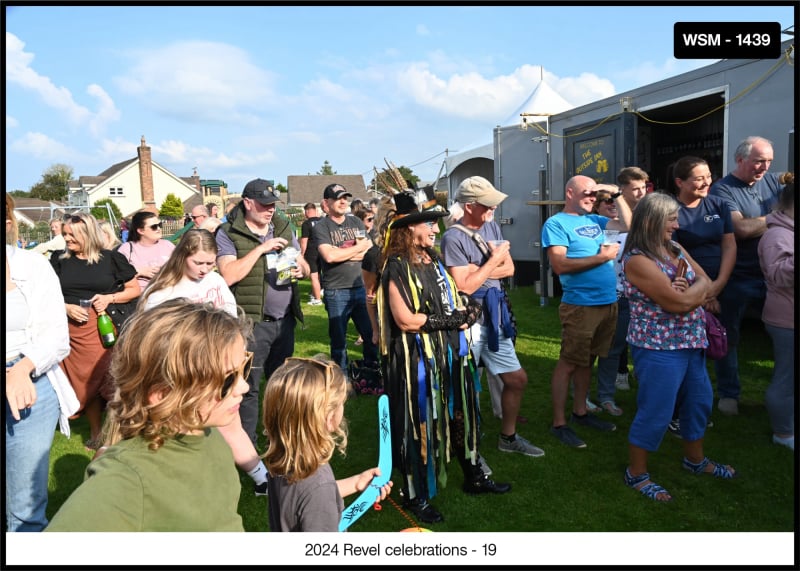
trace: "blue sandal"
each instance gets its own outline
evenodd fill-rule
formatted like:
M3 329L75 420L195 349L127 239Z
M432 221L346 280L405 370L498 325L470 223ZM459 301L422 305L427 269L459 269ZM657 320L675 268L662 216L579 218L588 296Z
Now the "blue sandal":
M697 464L691 462L686 458L684 456L682 463L683 467L687 470L695 474L700 474L707 473L715 477L725 479L730 479L735 476L735 472L728 466L712 461L707 457ZM710 462L714 467L713 472L706 472L705 469Z
M649 480L651 476L647 472L635 477L631 475L628 468L626 468L624 476L624 481L626 485L638 491L646 497L655 501L664 502L668 502L672 500L672 497L666 489L652 481L648 484L638 487L641 484ZM658 494L665 494L668 498L664 500L658 499Z

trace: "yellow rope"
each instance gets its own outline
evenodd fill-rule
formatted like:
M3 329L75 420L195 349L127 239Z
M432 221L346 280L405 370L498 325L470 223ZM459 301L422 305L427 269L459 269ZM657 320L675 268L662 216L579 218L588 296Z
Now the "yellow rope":
M794 50L794 45L791 45L777 62L759 78L746 87L740 92L729 100L714 108L694 118L684 121L673 122L659 121L649 118L637 111L632 112L645 121L655 124L666 125L686 125L697 121L723 108L732 104L749 93L764 81L784 64L793 66L790 56ZM596 124L582 131L565 135L561 135L550 132L543 128L536 122L529 124L537 129L544 135L564 139L583 135L592 131L598 128L611 119L618 117L622 113L618 112L610 115L606 117Z

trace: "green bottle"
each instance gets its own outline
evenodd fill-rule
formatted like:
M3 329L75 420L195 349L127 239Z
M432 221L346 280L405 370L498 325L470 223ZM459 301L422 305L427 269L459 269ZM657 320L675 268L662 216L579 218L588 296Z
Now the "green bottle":
M98 318L97 325L101 340L104 347L110 347L114 345L117 339L115 327L111 319L105 311L100 311L98 314Z

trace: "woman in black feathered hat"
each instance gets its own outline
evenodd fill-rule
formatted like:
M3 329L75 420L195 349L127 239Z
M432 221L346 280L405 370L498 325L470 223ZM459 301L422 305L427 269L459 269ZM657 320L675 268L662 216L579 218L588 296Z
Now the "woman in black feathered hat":
M443 522L442 514L428 503L446 479L446 464L454 454L464 471L464 490L469 493L506 492L511 486L492 482L477 465L479 437L476 368L463 332L480 316L480 306L459 293L434 247L441 219L450 213L437 204L432 186L421 189L412 189L394 194L394 214L389 216L378 302L385 390L390 398L393 460L402 475L405 507L424 523Z

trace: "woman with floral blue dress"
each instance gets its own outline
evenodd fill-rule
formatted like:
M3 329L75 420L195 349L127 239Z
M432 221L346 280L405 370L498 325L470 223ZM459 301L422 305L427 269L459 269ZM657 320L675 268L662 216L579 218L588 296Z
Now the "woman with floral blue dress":
M660 193L653 193L642 199L634 212L622 258L624 290L630 304L630 322L627 337L639 386L637 397L637 411L629 432L629 465L624 474L625 483L649 498L658 501L669 501L673 498L666 489L651 481L647 468L648 453L658 450L677 403L684 449L683 467L695 474L707 473L719 478L730 479L736 474L732 467L709 460L703 451L703 439L713 400L713 391L707 371L704 351L707 346L703 305L709 294L710 279L703 270L671 236L678 227L679 204L673 197Z

